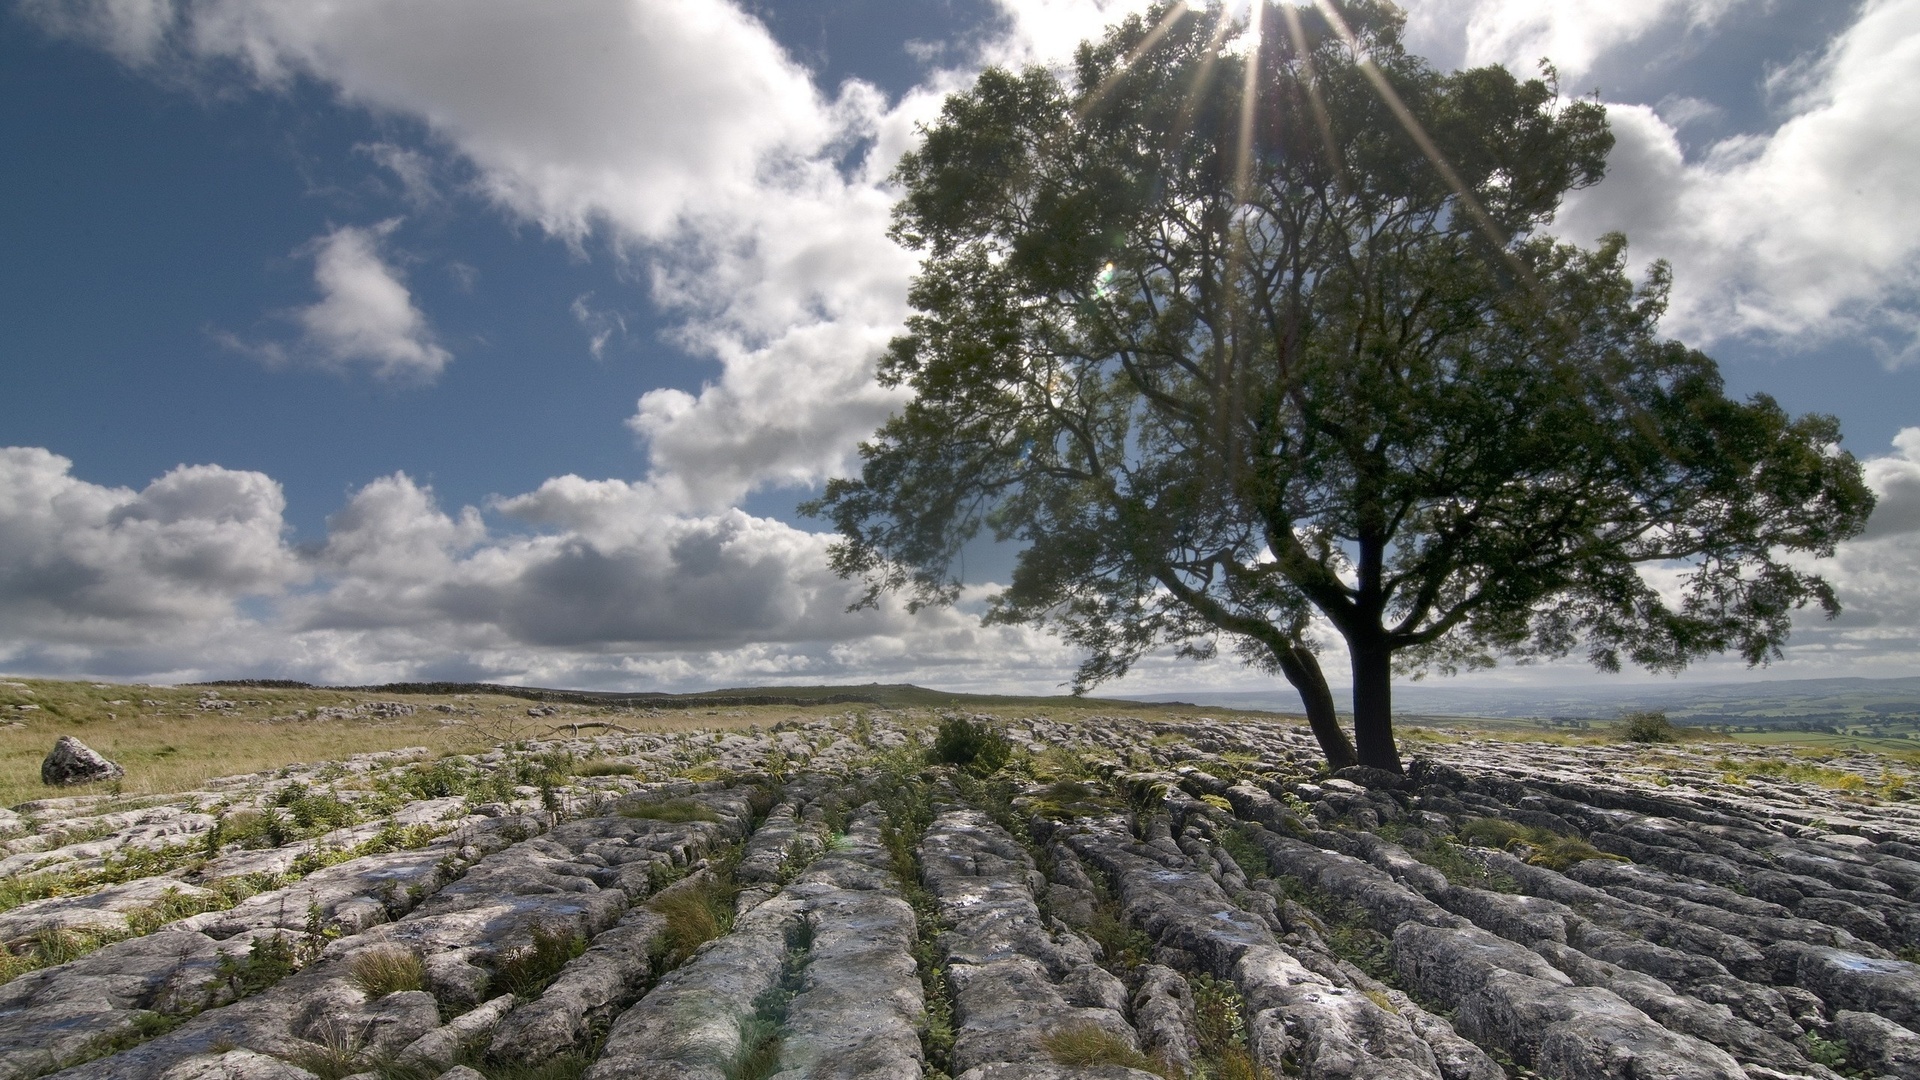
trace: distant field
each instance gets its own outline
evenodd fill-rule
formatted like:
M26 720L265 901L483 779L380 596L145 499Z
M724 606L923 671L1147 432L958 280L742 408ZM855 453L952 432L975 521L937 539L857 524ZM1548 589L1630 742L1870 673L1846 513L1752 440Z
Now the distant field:
M0 807L53 796L89 793L87 788L49 788L40 783L40 763L59 736L71 734L128 770L118 788L129 795L185 791L208 779L417 745L435 754L476 752L503 741L540 738L569 725L613 724L622 729L647 732L768 726L787 719L824 717L879 709L907 710L930 720L940 708L989 710L1006 717L1042 714L1064 720L1103 714L1232 717L1239 710L1182 708L1090 699L952 694L915 687L778 688L777 694L820 704L728 704L772 691L730 690L701 695L639 697L564 693L574 701L539 700L534 691L467 693L443 683L439 692L223 685L167 687L0 677ZM411 707L410 715L382 703Z
M907 712L910 720L929 721L942 710L983 711L1006 717L1041 715L1069 721L1094 715L1133 715L1148 719L1277 715L1256 710L1052 696L967 695L907 686L782 687L721 690L695 695L619 695L429 684L367 688L241 685L164 687L0 677L0 807L57 795L86 793L86 789L51 789L39 782L40 762L59 735L72 734L128 770L118 787L126 794L156 794L190 789L207 779L406 747L423 747L431 754L468 753L505 741L540 738L571 725L611 724L633 732L765 727L792 718L808 719L877 710ZM1617 741L1609 721L1591 721L1583 728L1534 719L1408 714L1397 717L1403 737L1411 743L1448 740L1448 728L1508 739L1577 745ZM1727 735L1695 728L1694 738L1816 751L1873 750L1920 763L1920 743L1900 738L1783 730ZM788 703L751 704L773 697Z

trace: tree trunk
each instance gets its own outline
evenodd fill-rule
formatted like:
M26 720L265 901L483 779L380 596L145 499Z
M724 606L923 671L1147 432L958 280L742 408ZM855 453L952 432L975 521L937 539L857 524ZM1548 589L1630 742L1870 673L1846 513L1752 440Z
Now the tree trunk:
M1283 674L1301 696L1310 727L1327 758L1330 770L1336 771L1359 763L1354 748L1339 724L1329 686L1314 654L1303 646L1295 643L1282 650L1275 650L1275 655Z
M1354 722L1355 738L1359 764L1398 773L1404 772L1393 738L1391 699L1391 651L1382 644L1349 640L1348 644L1352 662Z

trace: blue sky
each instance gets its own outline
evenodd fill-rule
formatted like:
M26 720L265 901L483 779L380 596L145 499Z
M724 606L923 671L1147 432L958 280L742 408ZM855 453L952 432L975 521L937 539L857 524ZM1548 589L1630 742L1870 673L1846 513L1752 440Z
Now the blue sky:
M0 16L0 404L0 671L158 679L254 675L337 681L449 677L646 689L784 681L908 680L963 689L1053 689L1076 657L1041 631L979 627L973 615L1006 556L983 550L972 565L982 584L957 611L844 613L848 588L825 571L820 526L792 513L898 400L871 382L871 359L902 319L912 258L885 239L888 169L941 100L986 63L1055 63L1131 5L1120 0L580 0L372 0L337 6L285 0L12 0ZM1807 623L1771 677L1920 674L1920 39L1920 0L1626 0L1608 5L1432 0L1408 5L1410 43L1443 66L1555 60L1568 91L1598 90L1620 139L1608 181L1569 204L1559 228L1576 240L1624 228L1640 256L1672 259L1678 282L1668 330L1720 358L1731 389L1837 415L1884 500L1873 526L1829 568L1849 611L1838 624ZM1231 665L1163 661L1147 662L1118 692L1262 685ZM1481 680L1589 678L1575 667L1498 670ZM1741 677L1738 665L1706 664L1693 678Z

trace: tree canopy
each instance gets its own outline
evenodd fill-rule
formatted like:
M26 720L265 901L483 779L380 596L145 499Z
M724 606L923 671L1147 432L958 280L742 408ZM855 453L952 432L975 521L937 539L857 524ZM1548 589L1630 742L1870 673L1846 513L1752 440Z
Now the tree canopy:
M834 480L810 509L838 527L835 569L924 605L957 597L956 555L981 529L1024 546L989 620L1049 624L1085 650L1076 691L1118 676L1155 647L1206 657L1221 643L1296 686L1331 764L1400 769L1391 729L1391 676L1584 651L1598 667L1670 670L1728 649L1757 664L1778 655L1798 607L1839 610L1831 587L1806 564L1862 528L1873 501L1832 417L1790 417L1770 398L1728 399L1713 359L1657 333L1670 281L1662 264L1633 282L1618 234L1589 249L1544 234L1564 194L1599 181L1612 140L1598 102L1561 99L1550 69L1525 82L1496 66L1442 74L1402 48L1398 10L1372 0L1341 0L1311 8L1257 5L1247 17L1168 4L1081 46L1071 83L1047 70L989 70L946 106L899 168L895 237L924 253L908 326L882 359L880 379L912 389L913 399L863 446L860 477ZM1341 731L1308 626L1317 612L1344 638L1352 662L1354 742Z

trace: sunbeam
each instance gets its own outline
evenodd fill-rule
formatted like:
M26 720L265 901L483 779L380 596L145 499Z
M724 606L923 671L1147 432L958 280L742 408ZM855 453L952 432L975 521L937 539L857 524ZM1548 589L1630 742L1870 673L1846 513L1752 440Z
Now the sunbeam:
M1247 200L1252 171L1253 137L1258 101L1258 82L1264 21L1263 12L1256 9L1249 18L1248 45L1244 58L1245 64L1237 139L1234 190L1236 200L1244 204Z
M1160 42L1180 18L1190 13L1192 9L1182 0L1176 0L1168 8L1159 21L1119 65L1081 99L1075 109L1075 120L1084 120L1098 104L1106 98L1135 62Z
M1493 220L1397 93L1330 0L1314 0L1316 6L1355 55L1358 67L1405 130L1454 191L1467 211L1497 250L1506 251L1509 239ZM1530 277L1526 268L1509 254L1509 260Z
M1345 172L1344 165L1333 135L1331 118L1320 90L1318 76L1300 17L1300 9L1293 4L1276 5L1284 20L1299 62L1308 67L1308 77L1302 80L1311 110L1336 183L1344 182Z

